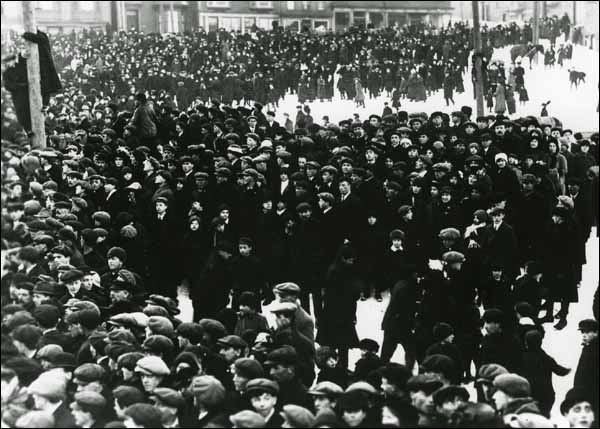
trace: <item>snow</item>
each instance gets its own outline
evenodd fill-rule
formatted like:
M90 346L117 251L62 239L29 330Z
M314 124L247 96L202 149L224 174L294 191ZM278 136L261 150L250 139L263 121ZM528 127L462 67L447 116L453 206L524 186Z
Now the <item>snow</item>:
M512 118L530 115L539 116L542 102L550 100L549 114L561 120L564 127L574 131L591 132L599 130L599 119L596 110L598 99L598 53L582 46L574 46L573 61L566 62L563 68L544 69L542 55L530 71L526 65L525 84L531 100L524 106L520 106L517 98L517 112ZM545 324L546 334L543 347L559 363L573 369L566 377L554 377L553 381L556 393L556 400L551 419L561 428L567 424L560 414L559 406L566 393L572 386L573 378L581 350L581 336L577 329L577 324L582 319L592 317L592 299L598 283L598 239L594 228L587 244L587 263L584 267L583 279L579 291L579 302L571 305L567 327L561 331L553 330L553 324ZM382 114L384 101L392 102L386 97L365 100L366 108L356 108L353 101L340 99L336 89L336 96L332 102L316 102L309 104L315 122L322 123L321 118L326 114L333 123L350 118L357 112L364 121L371 113ZM382 302L378 302L372 298L358 303L356 328L359 338L371 338L382 344L381 322L390 297L386 293ZM469 105L476 111L469 71L465 77L465 94L455 94L455 106L446 107L441 90L423 102L410 102L402 99L401 111L430 113L437 110L450 113L464 105ZM284 123L283 113L288 112L293 121L298 103L296 95L287 95L276 110L277 120ZM570 89L568 70L571 66L587 73L586 80L578 89ZM503 60L507 69L510 64L510 47L495 50L493 58ZM391 361L403 363L405 358L402 347L398 347ZM354 367L355 362L361 357L358 349L350 351L350 368ZM469 390L475 400L474 389L469 385ZM266 308L266 317L271 316Z
M528 70L528 60L523 61L523 65L526 69L525 84L529 94L530 101L523 106L519 104L516 94L517 110L512 119L530 115L539 116L541 111L541 103L551 100L548 110L550 115L561 120L565 128L586 132L598 130L599 121L597 112L599 71L598 66L598 53L581 46L574 46L573 58L570 62L566 61L563 68L544 69L543 56L539 55L538 64L533 64L533 70ZM351 118L354 113L358 113L363 121L372 113L381 115L386 100L391 105L391 99L385 96L374 99L365 98L365 107L356 108L353 101L340 99L336 88L334 100L330 102L315 101L309 104L314 121L321 124L323 115L329 116L330 122L336 123L341 120ZM413 102L401 100L402 106L400 110L431 113L438 110L449 114L464 105L472 106L474 113L476 110L469 70L464 76L465 93L454 95L455 105L446 106L441 89L424 102ZM276 110L278 120L282 125L284 121L283 113L289 113L291 120L295 119L296 108L298 104L297 95L287 95ZM570 90L568 69L572 66L586 73L586 81L576 89ZM510 64L510 47L494 50L493 59L503 60L507 71Z

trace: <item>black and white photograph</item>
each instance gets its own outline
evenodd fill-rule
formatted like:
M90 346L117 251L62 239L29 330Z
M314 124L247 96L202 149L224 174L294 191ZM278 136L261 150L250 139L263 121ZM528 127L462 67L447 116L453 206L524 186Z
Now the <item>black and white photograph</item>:
M599 282L599 1L11 1L1 1L1 389L0 428L599 428L598 290Z

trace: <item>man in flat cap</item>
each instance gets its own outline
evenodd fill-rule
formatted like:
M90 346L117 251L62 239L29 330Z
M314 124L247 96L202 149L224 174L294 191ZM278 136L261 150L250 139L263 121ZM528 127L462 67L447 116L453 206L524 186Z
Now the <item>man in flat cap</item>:
M269 369L269 373L272 379L278 383L280 389L279 396L282 404L295 404L307 407L312 405L311 399L307 392L308 390L303 383L298 372L300 362L296 350L291 346L285 346L274 350L268 354L264 366Z
M266 422L263 427L270 428L281 427L283 420L277 411L280 407L279 390L279 384L275 381L264 378L257 378L248 382L246 386L246 395L249 399L252 407Z
M171 372L165 362L160 358L156 356L147 356L137 361L135 369L135 372L139 374L145 391L147 395L152 394L155 389L159 387L164 380Z
M162 414L162 419L163 427L168 428L173 428L180 427L179 414L184 408L185 404L185 400L182 394L179 392L170 388L163 387L159 387L154 389L150 398L154 405Z
M106 422L106 407L107 403L105 397L99 393L91 391L81 391L75 393L74 400L70 405L71 411L73 415L75 423L78 427L85 428L102 428Z

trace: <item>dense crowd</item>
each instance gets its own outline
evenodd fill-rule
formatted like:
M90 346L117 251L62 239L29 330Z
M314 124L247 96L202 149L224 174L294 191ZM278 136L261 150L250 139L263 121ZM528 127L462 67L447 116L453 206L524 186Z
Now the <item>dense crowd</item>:
M330 98L333 72L366 73L367 88L373 64L397 66L404 57L407 69L438 64L461 75L468 65L470 30L458 24L445 30L418 29L323 36L270 32L247 36L221 32L170 37L120 33L111 40L99 34L76 40L58 36L51 47L65 92L49 95L46 116L48 148L31 149L31 135L21 129L10 103L3 103L2 142L2 425L8 427L547 427L555 398L551 376L570 373L543 350L544 329L564 329L570 304L577 301L587 240L598 219L598 133L585 136L541 118L475 117L467 105L452 113L410 114L395 104L367 117L320 124L310 116L310 107L301 102L294 118L278 124L275 112L262 106L291 91L302 95L302 80L317 79L302 101ZM572 427L597 427L598 381L597 299L593 318L578 322L584 344L572 387L559 408ZM355 326L358 300L381 299L391 294L382 324L383 342L358 337ZM513 25L486 30L486 47L526 42L528 30ZM404 364L390 362L399 343L405 351ZM319 79L328 78L330 92L319 98ZM361 359L349 366L349 349L361 349ZM356 98L351 86L340 86L340 93ZM464 387L474 381L476 398ZM386 90L385 78L373 91Z

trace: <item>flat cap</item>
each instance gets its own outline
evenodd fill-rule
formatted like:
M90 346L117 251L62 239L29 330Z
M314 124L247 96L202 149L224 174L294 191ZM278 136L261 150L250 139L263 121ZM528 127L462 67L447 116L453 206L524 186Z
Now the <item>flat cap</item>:
M288 404L283 406L283 410L280 414L292 427L305 428L309 428L314 426L315 416L307 409L303 407L293 404Z
M172 337L174 333L174 329L173 324L168 318L161 316L151 316L148 320L148 328L151 330L153 334L162 335L169 337Z
M421 375L414 376L409 379L407 383L407 389L410 391L424 391L428 396L443 386L443 384L439 377L434 374L419 374Z
M444 402L451 401L458 397L464 402L468 401L470 396L468 391L464 387L460 386L453 385L449 385L441 388L433 393L433 400L436 406L442 406Z
M270 312L275 314L280 313L289 313L293 314L297 311L298 307L296 303L290 302L274 302L272 305Z
M175 408L182 408L185 404L185 400L182 394L174 389L163 387L157 387L152 392L152 397L156 397L161 402L167 406Z
M298 364L298 356L295 349L290 346L285 346L280 348L279 348L272 351L268 354L265 362L263 363L266 365L275 365L279 364L291 366Z
M217 344L222 347L231 347L241 349L247 348L247 344L243 339L236 335L228 335L219 339L218 338Z
M508 370L502 366L494 363L485 364L480 367L478 373L478 382L487 382L492 383L495 378L499 375L504 374L508 374Z
M125 408L133 404L137 403L141 403L145 401L145 396L143 392L139 389L135 387L127 385L122 385L117 387L112 391L114 397L118 402L121 408Z
M102 380L106 373L103 367L97 364L89 363L85 363L76 369L73 374L73 381L77 384L87 384L96 381Z
M339 396L344 392L342 388L338 385L332 382L328 381L323 381L316 384L313 388L308 391L309 394L315 396L325 396L335 398Z
M513 373L509 373L507 374L501 374L496 377L493 382L493 385L496 389L501 391L514 398L519 398L531 396L531 390L529 381L525 378Z
M286 294L299 295L301 291L301 289L297 284L290 282L284 282L286 283L281 283L274 286L273 291L276 293L283 294L288 295Z
M225 399L226 395L226 391L222 383L214 377L210 375L201 375L203 376L198 376L193 379L191 385L191 390L197 400L207 407L216 406L222 403Z
M124 414L130 417L134 422L142 427L148 428L157 427L162 427L162 414L160 410L154 406L144 403L136 403L129 406L124 410Z
M445 252L442 257L443 261L449 264L461 262L465 262L465 256L461 252L453 251L448 251L450 252Z
M239 358L234 362L234 366L236 373L245 378L250 380L263 377L264 373L262 366L258 360L249 358Z
M80 406L92 407L100 411L105 407L107 403L105 398L99 393L93 391L85 390L83 391L79 391L75 393L74 398L75 403Z
M76 269L72 269L70 270L65 272L59 276L59 280L63 283L68 283L83 279L84 273L81 271Z
M259 395L265 392L275 396L279 395L279 386L277 382L269 379L263 378L256 378L249 381L246 386L246 393L250 396Z
M264 428L266 425L266 420L259 414L253 411L248 410L244 410L230 416L229 418L234 427L241 428Z
M598 323L599 322L594 319L584 319L579 322L578 327L579 330L584 333L591 332L598 332Z
M443 240L458 240L461 236L460 232L458 229L454 228L445 228L441 230L439 234L439 238Z
M137 361L135 371L144 374L149 375L166 376L170 374L170 370L164 361L160 358L156 356L147 356Z

